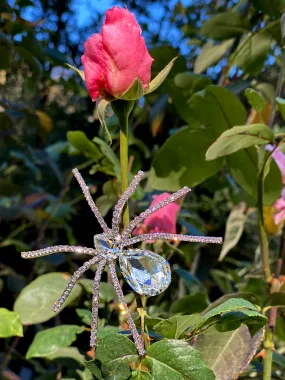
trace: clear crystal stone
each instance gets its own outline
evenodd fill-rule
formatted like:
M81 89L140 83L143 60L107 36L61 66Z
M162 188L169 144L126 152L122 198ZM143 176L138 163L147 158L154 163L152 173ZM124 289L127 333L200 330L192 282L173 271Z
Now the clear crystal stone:
M119 259L121 271L129 285L138 293L145 296L154 296L164 291L169 285L171 281L171 272L169 263L161 256L151 251L138 249L130 249L129 251L120 251Z

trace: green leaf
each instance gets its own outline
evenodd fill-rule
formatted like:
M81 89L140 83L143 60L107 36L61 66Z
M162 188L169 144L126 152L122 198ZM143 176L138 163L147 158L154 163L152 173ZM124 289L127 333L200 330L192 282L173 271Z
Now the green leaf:
M94 360L89 360L91 361L86 361L85 364L86 366L95 378L96 380L100 380L104 379L102 377L100 368L98 366L98 360L97 362Z
M207 295L204 293L198 293L189 295L185 296L173 302L170 308L170 313L173 314L192 314L197 313L202 311L207 307L208 303Z
M279 292L274 292L269 295L265 302L265 308L266 310L272 307L276 307L285 308L285 293Z
M0 308L0 338L5 338L13 336L17 336L22 337L23 335L23 327L19 317L18 313L9 310L5 308Z
M70 277L64 273L49 273L39 277L24 288L15 302L14 309L19 315L21 320L24 325L28 325L45 322L60 313L52 311L51 308L61 295L68 283ZM76 284L73 289L70 295L64 303L62 308L67 306L77 298L78 298L81 292L81 287Z
M152 169L150 175L150 181L153 188L160 190L171 191L175 191L184 186L192 187L202 182L206 179L214 175L223 165L223 159L209 162L205 161L205 154L208 148L215 139L215 135L210 131L199 129L183 128L167 139L156 155L152 163Z
M107 136L107 138L109 146L112 144L112 138L107 126L105 119L105 112L107 107L110 102L110 101L103 98L97 102L97 110L98 118L102 127L104 131Z
M137 351L135 344L131 342L129 338L123 335L119 334L111 334L102 339L98 344L96 351L96 361L98 360L101 364L101 369L102 375L105 380L118 379L129 379L131 374L130 363L136 363L139 359Z
M189 103L190 108L197 114L202 124L218 136L224 131L237 125L242 125L246 124L247 117L247 113L243 105L236 95L224 88L217 86L211 85L204 90L192 96Z
M175 340L162 340L151 345L143 362L151 371L152 379L177 380L181 380L185 379L194 380L214 380L215 378L214 374L204 362L199 351L190 346L189 344L183 341Z
M246 300L241 298L234 298L226 301L213 309L209 311L205 314L203 316L203 323L214 316L220 315L220 314L229 312L241 309L248 308L246 309L257 311L257 308L252 304Z
M194 65L194 72L198 74L202 73L203 72L208 68L214 65L219 62L221 58L225 55L234 42L231 38L230 40L226 40L219 44L217 44L213 41L209 41L204 44L198 56L195 60Z
M152 93L154 91L161 85L168 75L174 64L174 63L178 57L175 57L165 66L163 70L159 72L155 78L151 80L147 89L144 94L145 95Z
M61 348L70 346L76 339L77 335L84 331L84 327L73 325L61 325L38 332L35 337L27 352L26 357L28 359L35 357L44 357L51 354L55 353Z
M206 160L213 160L219 157L229 155L238 151L249 147L255 145L260 145L269 143L274 142L274 134L272 130L266 125L262 124L254 124L250 125L242 126L237 126L230 129L222 133L218 139L212 144L206 153Z
M173 82L174 81L166 81L165 83L165 87L168 94L178 114L187 124L193 128L198 127L199 125L199 121L195 112L190 108L188 102L189 98L189 94L185 94L185 91L181 91L181 88L177 87Z
M264 326L267 322L267 317L258 312L257 308L252 304L244 299L240 298L234 298L228 300L207 312L202 316L202 320L195 328L196 332L202 328L204 329L211 325L211 324L216 323L216 328L220 331L229 331L238 328L242 322L243 323L249 326L252 335L256 333L258 329Z
M206 363L213 371L216 377L216 380L233 380L238 378L240 373L245 369L255 354L263 338L263 329L259 330L252 338L248 330L248 329L245 325L241 325L238 329L226 332L218 332L215 327L211 327L204 333L199 335L196 339L194 346L201 354Z
M276 104L277 102L278 109L281 115L283 120L285 121L285 99L283 99L279 97L276 98Z
M177 87L188 91L191 93L197 92L202 90L209 85L213 84L212 83L211 79L210 79L205 76L190 72L184 72L176 75L174 79L174 83Z
M80 152L95 160L99 160L102 156L101 152L95 144L87 138L85 133L81 131L70 131L68 132L67 133L67 139L72 146Z
M239 293L235 293L227 294L221 297L209 305L206 310L203 311L203 314L205 314L209 311L224 303L225 301L236 298L241 298L246 300L254 304L259 305L259 300L255 294L250 292L237 292Z
M153 380L153 378L150 373L143 370L136 370L132 372L131 380L132 379L133 380Z
M201 318L199 314L194 314L192 315L176 316L166 320L161 321L161 322L154 326L154 331L159 334L166 338L171 339L179 339L180 336L187 330L192 326L194 326L200 322Z
M246 73L255 76L259 74L263 67L266 59L270 51L271 45L271 37L266 31L262 30L258 32L253 34L249 34L246 38L242 40L240 44L230 58L229 65L231 66L236 65Z
M47 359L51 361L65 359L71 359L79 363L79 364L84 365L85 363L84 357L79 351L77 347L63 347L52 353L45 355L45 359Z
M240 36L248 30L250 26L248 21L245 16L238 12L230 11L227 12L219 13L213 16L203 24L201 30L201 34L208 38L211 38L217 40L221 40L228 39L234 37Z
M65 63L65 65L79 75L84 82L85 80L85 76L84 71L80 70L73 66L67 63Z
M109 283L103 282L101 280L99 288L99 296L101 300L105 302L109 302L113 301L116 296L116 294L113 285ZM93 294L93 280L86 279L82 279L77 282L81 284L88 293Z
M229 166L231 175L238 184L256 201L257 199L257 191L256 193L257 185L257 156L256 151L253 147L245 150L240 151L231 155L227 157L227 161ZM280 171L277 165L274 160L271 160L270 166L270 170L264 181L264 205L271 205L279 197L282 190L282 180Z
M92 319L92 314L90 310L84 309L76 309L76 312L79 317L80 319L81 317L82 322L87 325L91 325Z
M120 98L127 101L132 100L137 100L141 98L144 94L144 91L142 83L138 77L137 79L135 79L131 86L130 86Z
M244 225L247 217L245 213L246 208L246 204L243 202L241 202L232 209L227 220L226 225L226 229L222 249L219 256L218 261L222 261L231 249L235 247L239 240L242 234L244 229Z
M249 88L245 90L245 94L249 103L253 109L255 109L258 113L262 112L265 106L265 101L262 95L258 92L253 89Z

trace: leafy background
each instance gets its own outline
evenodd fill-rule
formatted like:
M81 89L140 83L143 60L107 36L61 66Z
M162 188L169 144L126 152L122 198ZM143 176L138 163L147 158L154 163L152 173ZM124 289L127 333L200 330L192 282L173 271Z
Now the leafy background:
M100 316L99 343L95 359L88 346L91 318L92 270L78 282L60 315L49 310L66 285L69 277L82 263L81 255L59 254L32 261L21 260L20 251L60 244L92 246L93 235L101 232L71 174L74 167L81 169L101 212L109 223L120 189L118 122L110 110L106 119L114 143L109 148L94 107L80 78L65 66L66 61L79 68L84 39L100 30L103 14L112 2L100 6L88 1L80 3L69 0L19 0L0 2L0 87L1 91L0 118L0 224L0 352L2 377L9 379L208 379L263 378L263 352L261 345L267 310L278 306L272 379L283 379L285 375L284 290L281 276L276 294L269 295L263 277L256 216L256 182L258 165L255 146L274 140L274 134L284 133L284 100L278 100L279 111L271 121L278 76L284 65L282 52L284 31L281 15L285 8L284 0L205 1L123 1L136 14L154 61L152 71L153 78L175 55L180 54L168 78L157 91L138 102L132 113L129 144L131 174L141 169L147 171L147 178L129 203L132 216L149 206L152 195L161 191L175 191L186 185L194 189L182 204L177 222L179 231L195 235L225 236L224 246L192 244L155 244L153 249L169 260L173 270L172 284L163 294L148 300L146 322L152 344L139 368L136 348L129 338L123 311L118 303L106 272L100 290ZM281 175L273 160L264 187L265 225L270 241L270 258L273 270L278 253L280 226L274 225L272 205L280 195L282 187ZM139 325L135 295L124 285L128 303ZM251 138L232 127L251 125ZM233 136L230 144L225 144L222 136ZM264 128L264 123L272 125L274 129Z

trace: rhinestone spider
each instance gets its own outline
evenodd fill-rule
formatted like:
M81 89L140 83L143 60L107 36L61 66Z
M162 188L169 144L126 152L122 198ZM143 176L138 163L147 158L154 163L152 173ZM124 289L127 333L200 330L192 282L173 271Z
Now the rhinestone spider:
M74 168L73 173L78 182L89 205L103 230L102 234L94 235L94 244L96 249L76 246L61 245L22 253L22 258L35 258L60 252L73 252L91 255L91 259L87 261L74 273L62 295L56 302L52 308L56 313L61 307L71 292L76 282L82 274L94 264L98 264L93 284L92 317L90 347L96 347L98 323L99 286L103 270L108 265L112 282L119 300L124 308L127 321L139 354L143 356L145 352L143 343L132 318L116 273L116 261L118 258L121 271L128 284L138 293L145 296L153 296L159 294L169 286L171 279L171 272L169 263L162 257L155 253L148 250L125 248L142 241L159 239L166 240L175 240L206 243L222 243L222 237L208 237L163 233L156 233L144 234L133 237L130 236L135 227L148 216L184 195L190 191L189 187L184 187L164 200L152 206L134 218L120 234L119 227L120 217L125 204L135 190L144 175L140 170L117 203L113 213L111 230L106 224L92 198L87 186L78 170Z

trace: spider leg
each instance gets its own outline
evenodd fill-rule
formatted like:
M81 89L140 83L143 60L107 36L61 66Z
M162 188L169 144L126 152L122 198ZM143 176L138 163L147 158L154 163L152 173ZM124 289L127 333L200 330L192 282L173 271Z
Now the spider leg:
M154 240L158 239L165 240L175 240L191 242L208 243L215 243L220 244L224 243L222 237L195 236L178 234L160 233L149 233L151 234L146 234L138 235L129 239L126 239L123 243L122 247L130 246L131 245L142 241L149 240Z
M83 273L89 269L92 265L98 263L96 262L100 261L100 257L96 256L91 259L90 260L85 262L72 276L69 282L64 291L58 300L57 300L52 308L53 311L56 312L59 310L67 298L70 294L77 281Z
M96 250L92 248L89 248L77 246L61 245L57 245L59 246L48 247L46 248L33 251L22 252L20 257L27 259L40 257L49 255L55 253L70 252L81 253L90 255L94 256L96 252Z
M105 233L110 233L111 231L104 220L99 211L92 197L86 184L79 171L75 167L72 171L81 188L85 198L87 201L91 209L99 223Z
M123 231L122 236L122 240L127 239L135 227L147 217L158 210L175 201L192 190L187 187L183 187L183 188L176 192L171 195L164 200L155 204L147 209L132 220L125 230Z
M139 183L142 179L144 177L144 173L143 171L139 171L135 176L133 180L125 191L120 198L115 206L112 221L112 230L115 236L119 234L119 222L121 214L122 211L127 201L134 192Z
M120 302L124 307L126 314L126 318L133 337L135 343L140 356L142 356L145 354L144 345L138 332L129 310L122 290L117 276L116 271L115 261L110 261L112 262L109 262L110 273L114 288L118 296L118 298Z
M96 346L98 327L98 317L99 295L99 289L102 273L106 264L106 260L102 260L98 264L94 279L93 288L92 310L92 319L91 328L90 343L90 347L94 347Z

